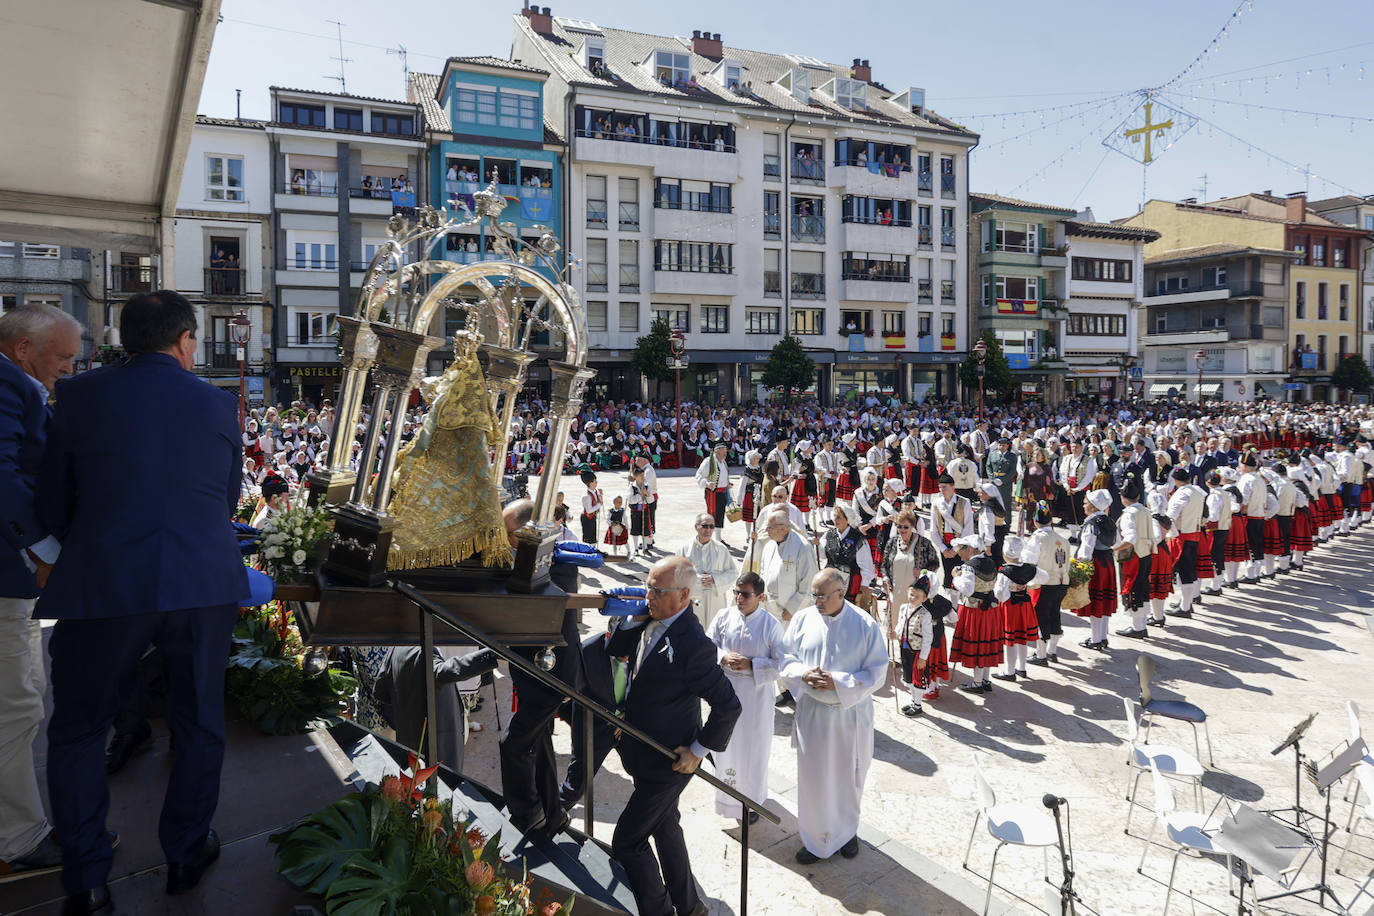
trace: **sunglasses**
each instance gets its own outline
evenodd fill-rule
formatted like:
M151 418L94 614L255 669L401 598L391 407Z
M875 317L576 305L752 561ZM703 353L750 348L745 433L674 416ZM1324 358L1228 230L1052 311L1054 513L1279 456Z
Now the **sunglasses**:
M701 529L714 529L716 526L713 524L700 524L696 526Z
M757 597L758 593L746 590L736 589L734 591L734 595L741 598L748 598Z

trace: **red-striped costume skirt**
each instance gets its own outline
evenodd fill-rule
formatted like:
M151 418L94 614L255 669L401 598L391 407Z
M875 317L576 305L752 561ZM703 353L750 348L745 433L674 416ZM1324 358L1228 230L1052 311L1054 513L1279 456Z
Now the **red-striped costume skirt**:
M629 535L629 531L623 523L614 523L608 525L606 533L603 538L603 543L612 546L623 546L628 543Z
M1290 534L1290 547L1295 552L1305 552L1314 550L1314 529L1312 515L1308 509L1298 508L1294 512Z
M932 647L923 666L918 658L911 674L914 680L918 673L920 677L919 685L924 688L935 686L941 681L947 681L951 678L946 648L942 645Z
M812 498L806 491L806 481L801 478L795 480L792 487L791 502L800 511L804 513L812 510Z
M1012 592L1010 598L999 606L1003 617L1005 642L1008 645L1030 645L1038 640L1038 620L1032 600L1027 592Z
M970 669L995 667L1003 663L1004 625L999 603L991 603L986 609L977 605L961 603L958 609L958 619L949 652L949 662Z
M1119 592L1122 598L1128 599L1133 592L1140 569L1139 557L1133 554L1130 558L1120 561L1120 587Z
M1374 507L1374 485L1367 480L1361 488L1360 507L1362 512L1370 512Z
M1210 536L1204 532L1199 532L1195 535L1180 535L1166 539L1164 545L1170 556L1170 570L1182 575L1184 570L1180 567L1184 543L1190 539L1199 544L1195 559L1194 578L1212 577L1211 567ZM1204 577L1203 567L1208 567Z
M754 491L754 487L746 487L741 505L742 513L742 518L745 523L752 524L755 520Z
M919 490L920 494L934 494L939 492L938 485L938 472L933 464L928 464L921 467Z
M875 570L881 569L883 559L878 540L878 528L875 527L865 536L870 549L874 564Z
M902 469L899 465L890 463L886 468L885 473L885 477L888 479L903 479L903 474Z
M1264 552L1266 556L1283 556L1283 542L1277 519L1277 517L1269 517L1264 524Z
M1237 562L1244 563L1250 561L1250 554L1247 539L1247 527L1248 517L1241 513L1233 513L1224 552L1224 562Z
M1082 617L1110 617L1117 610L1117 586L1115 564L1110 551L1094 551L1094 572L1088 584L1089 604L1073 612Z
M835 502L835 482L832 480L827 480L822 482L818 482L818 491L819 505L827 507L833 507Z
M842 472L836 482L836 499L839 501L847 501L852 499L855 492L855 488L847 472Z
M1155 599L1165 599L1172 593L1173 585L1175 559L1173 553L1165 546L1159 546L1152 555L1152 562L1150 576L1150 598Z
M1341 511L1337 504L1338 494L1325 494L1320 496L1318 503L1320 511L1320 520L1317 527L1328 527L1339 521L1341 516Z

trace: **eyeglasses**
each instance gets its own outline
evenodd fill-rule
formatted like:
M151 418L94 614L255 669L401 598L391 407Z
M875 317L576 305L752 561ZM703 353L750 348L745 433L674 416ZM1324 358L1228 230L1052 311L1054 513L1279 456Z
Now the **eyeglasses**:
M676 587L661 588L646 584L646 590L652 595L657 595L661 596L666 594L684 589Z
M703 529L714 529L716 526L713 524L700 524L696 527Z
M758 593L746 590L735 589L733 594L737 597L742 598L748 598L757 597Z
M840 593L838 590L827 593L811 593L810 597L818 603L828 600L828 598Z

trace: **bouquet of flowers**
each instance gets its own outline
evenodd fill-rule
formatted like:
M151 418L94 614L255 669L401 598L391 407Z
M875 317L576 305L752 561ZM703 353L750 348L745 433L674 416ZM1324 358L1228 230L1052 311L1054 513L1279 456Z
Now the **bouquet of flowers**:
M385 777L379 787L370 786L331 805L268 840L277 846L279 873L294 885L325 898L325 909L329 914L363 912L385 914L416 913L474 914L478 916L568 916L573 901L532 900L531 878L526 872L517 878L507 874L498 836L488 837L467 818L455 819L452 798L441 801L426 785L438 767L423 767L412 752L406 774Z
M271 519L263 526L260 544L262 559L268 573L280 583L290 583L307 577L326 537L332 529L332 517L326 508L301 505L287 510Z
M1089 560L1073 559L1070 564L1069 575L1069 583L1071 587L1085 585L1091 580L1094 570L1093 562Z
M259 503L259 498L256 494L250 493L243 496L239 501L234 514L233 520L245 523L250 523L256 513Z

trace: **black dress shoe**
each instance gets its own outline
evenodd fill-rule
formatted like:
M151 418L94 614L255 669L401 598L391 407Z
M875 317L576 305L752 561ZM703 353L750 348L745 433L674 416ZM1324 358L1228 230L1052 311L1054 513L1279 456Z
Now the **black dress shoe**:
M785 690L776 697L774 704L775 708L790 708L795 709L796 706L794 697L789 690Z
M1156 619L1151 617L1147 622L1148 626L1158 627L1162 628L1166 626L1166 619L1162 618Z
M1057 653L1050 653L1046 656L1050 662L1056 663L1060 662Z
M983 685L980 681L975 683L963 684L958 686L957 689L965 692L974 693L979 693L983 692Z
M1183 609L1179 608L1171 612L1174 617L1187 619L1193 617L1193 611L1190 609Z
M1117 635L1128 638L1139 639L1148 639L1148 634L1145 628L1137 630L1128 628L1122 629L1116 631Z
M151 729L145 724L144 728L131 734L116 734L112 739L107 749L106 758L107 775L113 775L123 769L132 756L147 750L151 744Z
M851 859L857 856L860 848L857 834L841 847L840 853L843 857Z
M1015 681L1017 678L1016 673L1006 674L999 672L993 672L990 677L998 680L1007 681Z
M63 916L86 916L86 914L112 914L114 910L114 904L107 885L75 894L67 895L61 912Z
M812 853L803 846L795 855L795 860L800 864L806 865L813 864L820 861L820 857Z
M1048 667L1050 663L1048 658L1031 657L1027 660L1028 664L1040 666Z
M169 863L166 890L167 895L172 896L190 891L198 884L206 868L218 858L220 853L220 840L212 828L208 833L204 844L194 863Z

